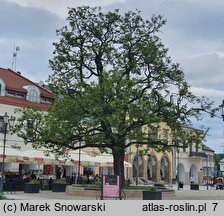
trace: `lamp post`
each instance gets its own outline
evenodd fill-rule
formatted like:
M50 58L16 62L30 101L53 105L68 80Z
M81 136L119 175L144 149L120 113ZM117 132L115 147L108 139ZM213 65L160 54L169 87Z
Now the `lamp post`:
M3 185L4 178L4 174L5 160L5 156L6 140L6 135L8 131L7 130L8 126L12 126L15 120L15 119L12 115L9 119L8 113L7 115L7 112L5 112L4 116L1 116L2 126L2 130L0 132L2 132L4 134L3 139L3 156L2 154L3 159L2 163L1 172L2 176L0 177L2 178L1 181L1 192L5 191L4 190L3 188L4 184Z
M139 144L136 144L137 152L137 159L136 164L137 162L136 171L136 186L138 186L138 182L139 172Z
M177 148L177 185L178 183L177 187L178 191L180 188L180 177L179 174L180 176L179 170L180 172L179 168L180 170L179 163L179 148Z
M207 181L206 180L207 191L209 189L208 186L208 180L209 176L208 167L208 159L209 155L206 155L206 164L207 170L206 168Z
M78 172L76 177L75 184L79 184L80 182L80 174L81 166L80 168L81 164L81 147L80 149L81 145L81 141L79 141L79 147L78 151L79 149L78 154Z
M77 184L81 183L79 182L80 180L80 170L81 166L80 168L81 162L81 147L80 149L81 145L81 141L79 141L79 148L78 161L78 170L77 183Z

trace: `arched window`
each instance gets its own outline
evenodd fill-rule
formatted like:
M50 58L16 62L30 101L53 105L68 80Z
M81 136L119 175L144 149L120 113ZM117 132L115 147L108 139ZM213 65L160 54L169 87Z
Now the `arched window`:
M27 100L32 102L39 103L40 103L40 93L39 89L35 86L29 86L27 89L28 93L27 94Z
M0 81L0 96L5 96L5 83L1 78Z
M38 94L36 90L34 89L32 89L29 93L30 101L35 102L37 102L38 98Z

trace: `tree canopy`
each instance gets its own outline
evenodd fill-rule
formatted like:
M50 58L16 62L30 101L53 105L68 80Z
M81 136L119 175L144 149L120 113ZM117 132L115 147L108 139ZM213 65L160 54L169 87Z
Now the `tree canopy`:
M63 154L69 149L78 149L81 142L81 148L96 147L102 150L111 149L114 157L114 174L123 174L123 165L125 149L134 144L146 145L157 150L166 149L178 145L186 145L186 133L181 129L182 125L190 124L192 118L200 120L203 112L211 112L212 103L204 97L200 98L192 94L179 64L173 63L168 54L168 50L163 44L159 36L160 29L167 22L161 15L153 16L149 19L143 19L140 11L130 11L122 14L117 10L106 12L102 12L101 8L95 8L85 6L69 9L67 21L68 25L61 28L57 33L59 40L53 44L55 49L53 58L49 62L53 72L49 79L49 84L56 98L54 104L48 113L43 114L35 109L25 109L20 111L22 115L18 121L15 131L28 142L32 142L36 147L44 146L59 154ZM173 143L172 140L163 140L152 137L147 133L143 132L142 127L146 126L150 129L156 128L159 122L164 122L172 129L173 137L178 137L178 142ZM188 141L196 141L199 137L197 131L193 133L187 132ZM31 127L23 123L25 119L29 119Z

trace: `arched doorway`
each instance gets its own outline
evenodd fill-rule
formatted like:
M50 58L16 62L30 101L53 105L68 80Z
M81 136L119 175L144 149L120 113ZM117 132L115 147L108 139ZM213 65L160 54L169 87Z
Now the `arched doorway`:
M160 168L160 179L164 181L169 182L169 174L170 176L169 171L169 162L167 157L165 156L161 159Z
M179 163L177 167L177 179L179 179L179 182L183 182L184 184L185 180L185 169L183 164L181 163Z
M137 155L135 155L133 162L132 168L133 172L133 177L138 177L136 176L140 177L143 176L143 164L142 157Z
M195 164L192 164L190 168L189 177L189 182L191 177L192 177L192 181L196 183L198 183L198 173L197 168Z
M157 162L155 157L151 155L150 155L148 159L147 168L147 176L149 180L156 181L157 177Z

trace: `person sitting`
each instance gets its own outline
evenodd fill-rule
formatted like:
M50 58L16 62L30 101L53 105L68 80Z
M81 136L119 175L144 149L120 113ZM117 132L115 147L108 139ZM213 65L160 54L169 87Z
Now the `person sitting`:
M29 182L30 178L29 173L25 172L22 177L23 181L25 182Z
M34 172L32 172L30 177L32 178L30 179L36 179L36 176Z

